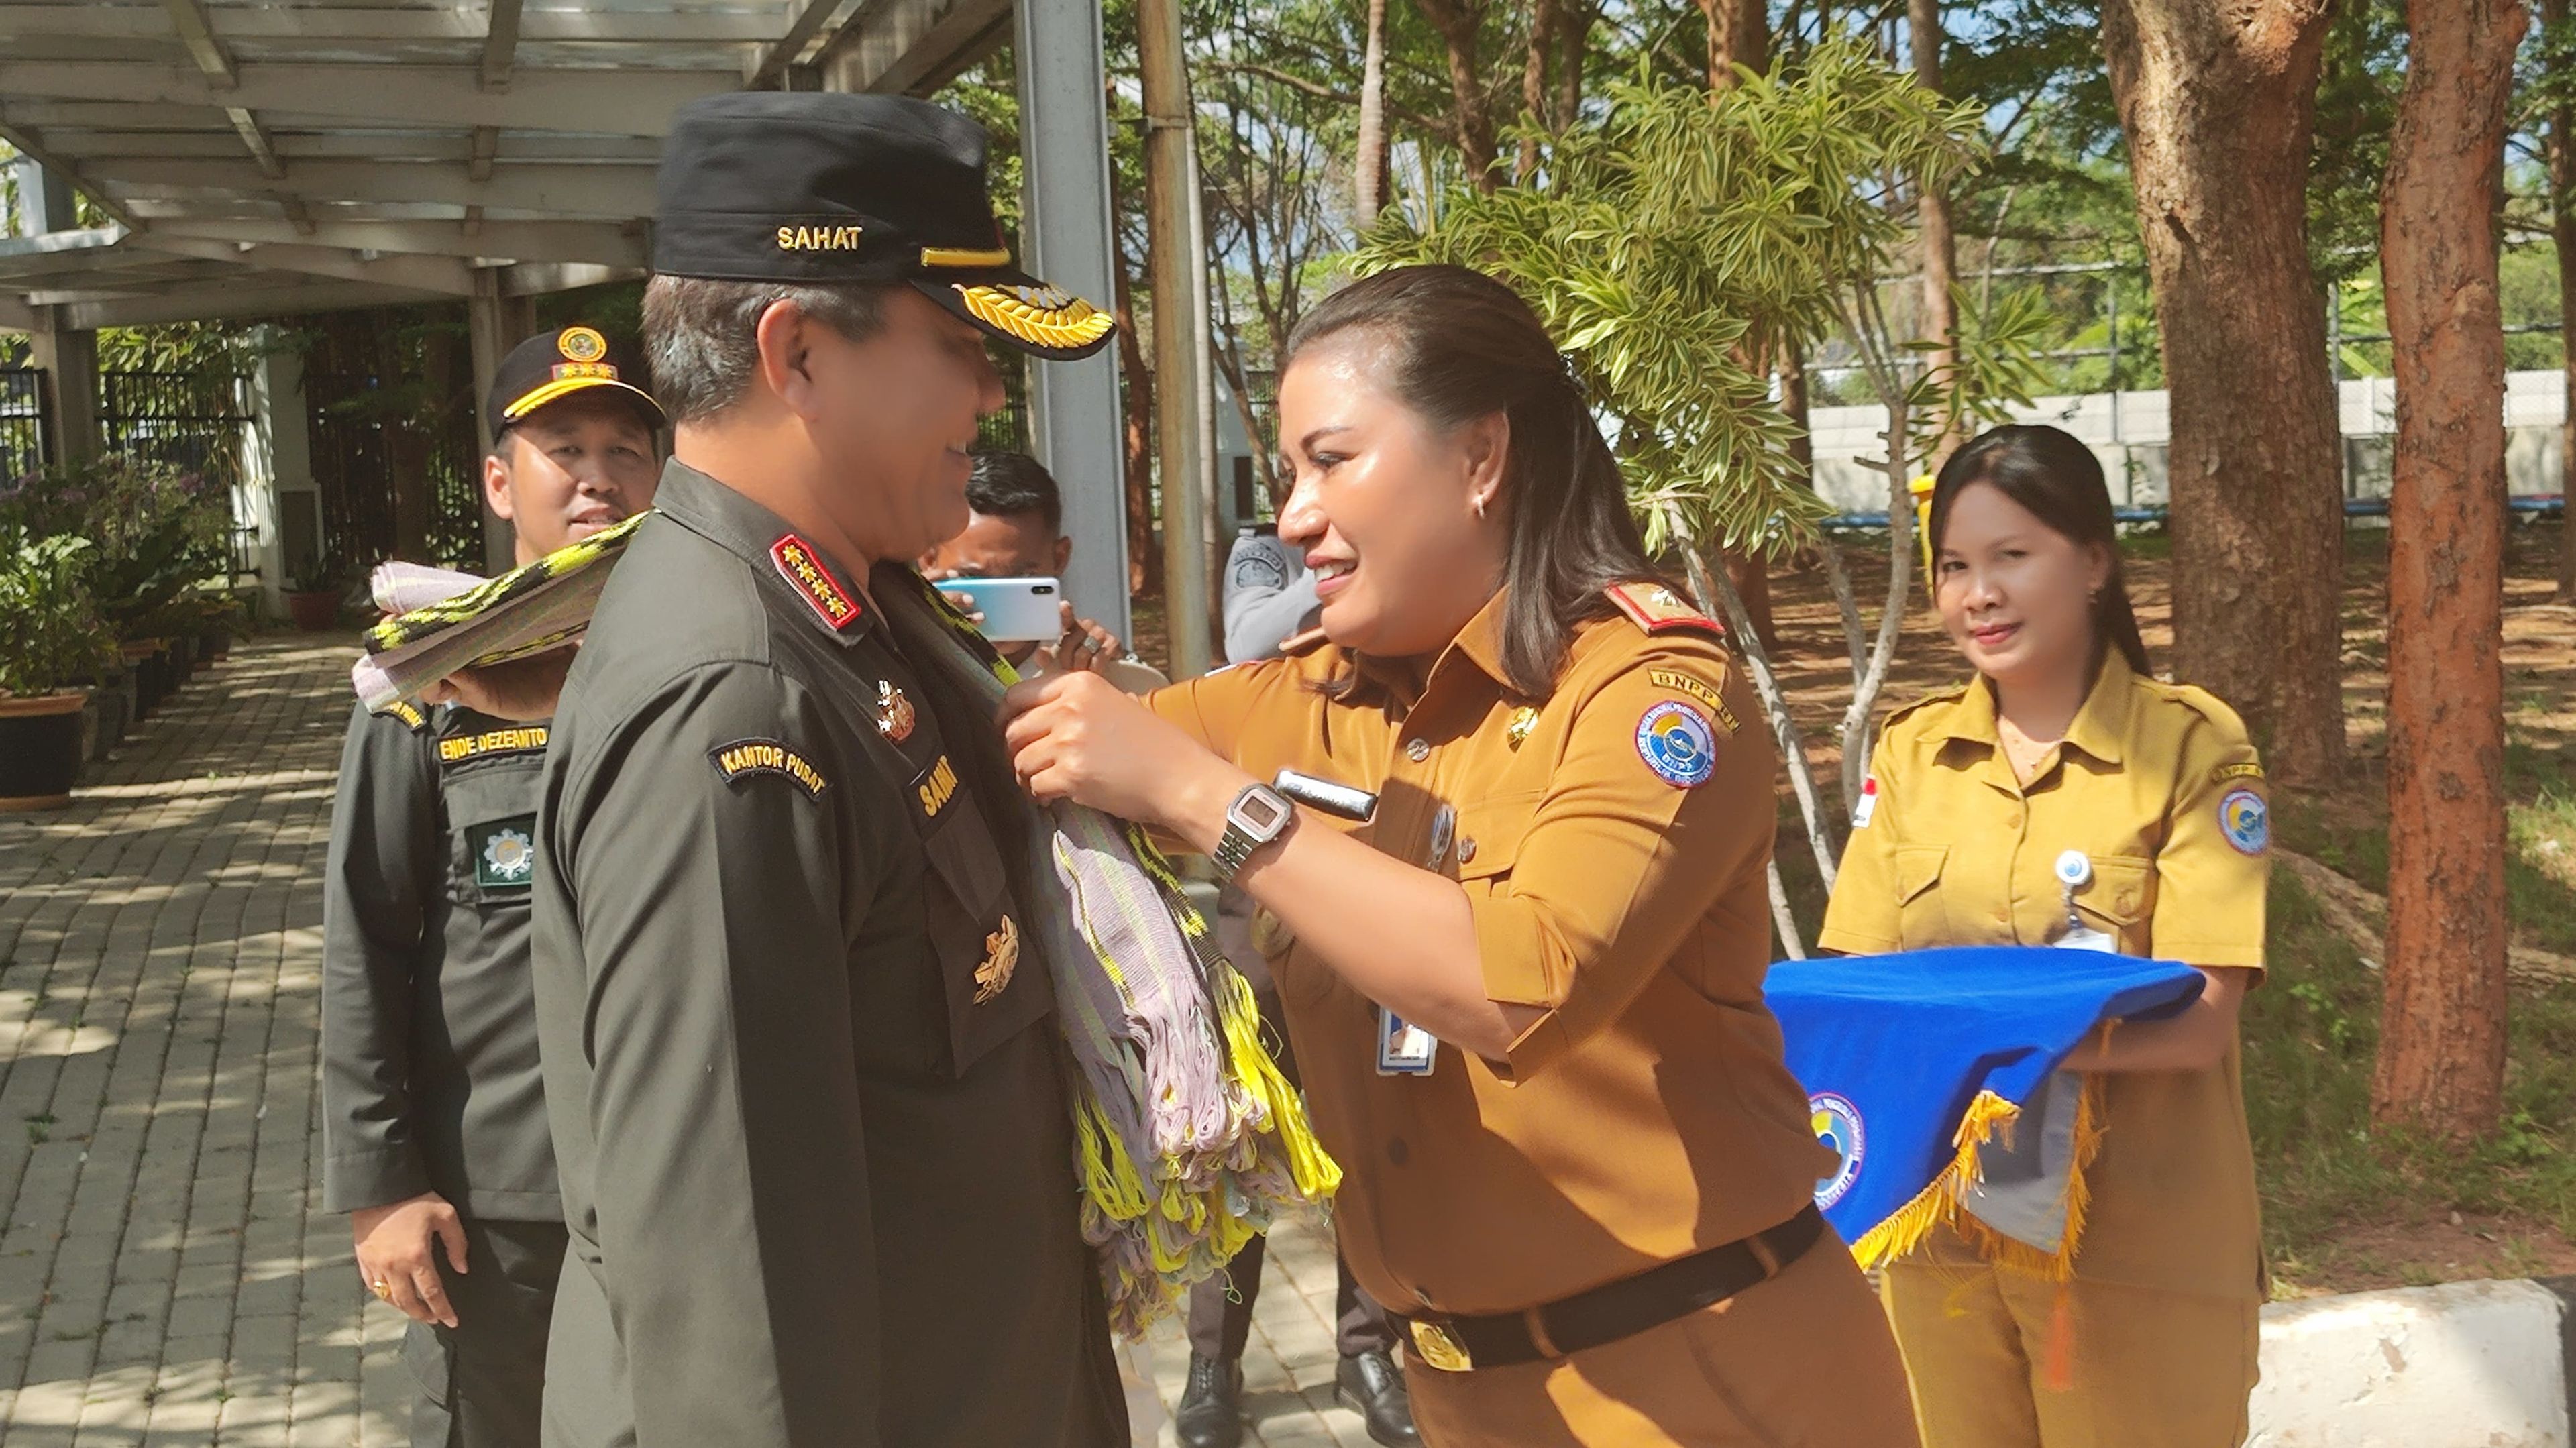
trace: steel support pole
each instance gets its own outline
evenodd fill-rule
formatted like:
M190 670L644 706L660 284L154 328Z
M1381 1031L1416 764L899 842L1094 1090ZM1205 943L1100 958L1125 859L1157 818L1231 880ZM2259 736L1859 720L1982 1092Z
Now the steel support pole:
M1207 388L1200 384L1208 359L1204 240L1198 217L1193 115L1184 61L1179 0L1141 0L1139 7L1140 68L1147 125L1148 239L1154 330L1154 375L1166 609L1173 677L1180 679L1204 674L1211 660L1209 571Z
M467 302L474 407L478 423L478 442L485 451L493 445L498 420L489 414L488 400L500 360L519 339L511 333L498 270L478 267L473 274L474 292ZM474 469L482 532L486 574L497 576L515 566L515 531L510 523L493 512L481 486L482 468L479 457Z
M1106 308L1114 299L1106 101L1099 5L1085 0L1023 0L1016 8L1015 51L1026 189L1021 254L1030 272ZM1123 424L1116 345L1078 362L1028 362L1031 450L1060 483L1073 550L1064 583L1078 612L1131 639L1126 548Z

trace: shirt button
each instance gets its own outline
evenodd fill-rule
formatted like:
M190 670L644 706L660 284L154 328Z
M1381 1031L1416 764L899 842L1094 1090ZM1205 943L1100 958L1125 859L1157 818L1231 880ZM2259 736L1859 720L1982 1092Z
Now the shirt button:
M1477 843L1471 839L1465 839L1459 842L1457 849L1458 860L1462 865L1472 862L1477 852Z
M1427 760L1431 748L1425 740L1417 738L1405 744L1405 752L1409 760L1415 763L1421 763Z
M1389 1140L1386 1150L1390 1162L1399 1167L1405 1165L1409 1156L1409 1148L1401 1138Z

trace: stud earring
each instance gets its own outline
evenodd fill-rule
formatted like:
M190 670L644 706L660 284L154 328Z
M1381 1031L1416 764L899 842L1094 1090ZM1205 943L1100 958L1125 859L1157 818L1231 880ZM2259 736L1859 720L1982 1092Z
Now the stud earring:
M1485 519L1487 506L1484 498L1480 496L1473 500L1472 506L1476 516L1480 521Z

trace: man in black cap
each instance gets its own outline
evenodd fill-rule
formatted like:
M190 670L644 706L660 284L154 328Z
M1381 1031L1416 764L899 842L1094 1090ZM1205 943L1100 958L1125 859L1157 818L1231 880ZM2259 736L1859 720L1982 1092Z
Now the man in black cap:
M350 1213L358 1269L371 1291L412 1319L405 1354L421 1384L412 1427L417 1448L537 1448L548 1321L566 1239L539 1072L528 942L538 768L549 730L445 704L426 711L405 704L384 715L352 714L345 746L326 876L323 1024L326 1207ZM524 563L649 507L659 475L655 439L663 415L598 329L575 325L525 340L500 363L489 404L500 433L483 467L487 501L515 527L517 561Z
M1004 398L987 340L1046 359L1086 356L1109 338L1107 315L1012 268L988 205L981 127L916 100L846 94L746 92L684 106L665 146L644 322L657 388L676 425L657 513L632 536L567 677L544 770L535 925L539 1026L571 1238L549 1362L549 1446L1111 1448L1127 1438L1096 1262L1080 1236L1071 1129L1048 975L1029 916L1026 808L987 710L899 640L885 609L934 605L910 563L966 524L969 446Z

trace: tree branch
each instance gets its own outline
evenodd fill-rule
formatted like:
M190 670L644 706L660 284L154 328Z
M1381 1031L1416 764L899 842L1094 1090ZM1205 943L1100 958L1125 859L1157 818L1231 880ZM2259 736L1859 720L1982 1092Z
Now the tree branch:
M1356 107L1361 103L1358 96L1261 63L1232 61L1204 62L1209 70L1252 75L1317 98ZM1456 138L1455 127L1445 122L1432 120L1390 101L1385 101L1386 114L1416 130L1453 142Z

